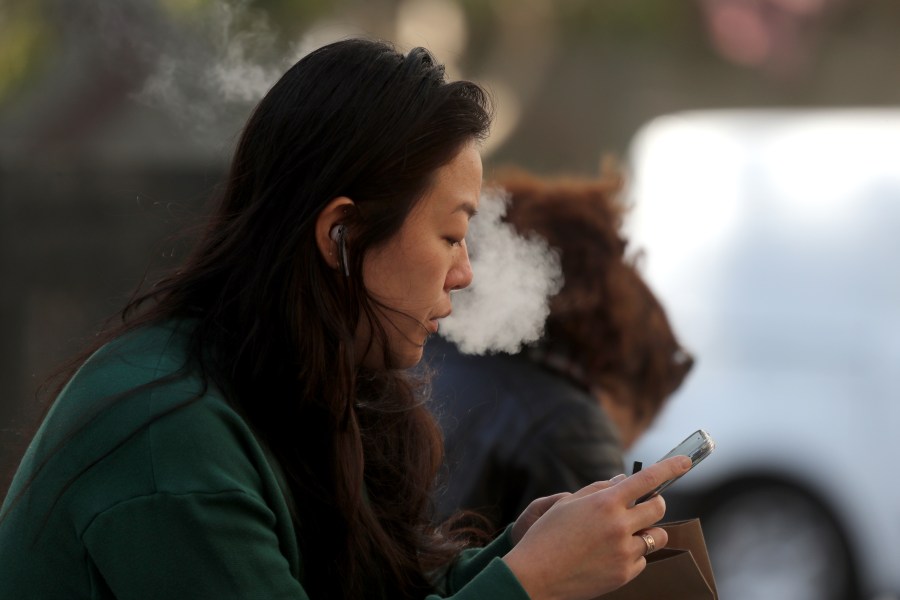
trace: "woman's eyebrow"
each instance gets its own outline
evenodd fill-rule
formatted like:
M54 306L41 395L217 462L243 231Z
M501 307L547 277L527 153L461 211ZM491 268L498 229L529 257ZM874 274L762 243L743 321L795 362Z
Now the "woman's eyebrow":
M470 219L479 213L476 207L472 202L464 201L457 206L450 214L454 214L457 212L465 212Z

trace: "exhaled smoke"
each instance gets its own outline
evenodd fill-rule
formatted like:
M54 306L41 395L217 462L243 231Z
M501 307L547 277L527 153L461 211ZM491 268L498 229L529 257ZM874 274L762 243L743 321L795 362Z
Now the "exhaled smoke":
M286 68L308 50L306 39L289 49L278 46L279 33L269 22L264 13L252 10L247 0L221 1L210 4L202 20L171 26L165 37L165 43L141 48L152 65L152 72L137 95L139 101L166 111L198 132L206 133L211 129L228 130L244 121L247 109L261 99L282 74Z
M473 354L500 352L516 352L525 345L540 338L548 315L550 298L562 288L563 280L559 256L543 239L535 235L528 237L520 236L512 225L503 221L509 199L505 191L489 187L482 195L478 216L472 220L467 238L474 276L472 286L453 294L453 314L441 323L441 335L455 343L462 352Z
M135 96L138 101L165 112L175 119L196 137L217 145L226 140L245 122L249 108L257 103L291 65L314 49L336 40L363 34L358 28L340 20L323 20L308 28L297 42L285 42L283 31L268 19L265 12L253 7L251 0L216 0L205 5L202 17L175 22L167 20L152 43L131 42L149 65L150 73ZM139 3L148 0L130 0Z

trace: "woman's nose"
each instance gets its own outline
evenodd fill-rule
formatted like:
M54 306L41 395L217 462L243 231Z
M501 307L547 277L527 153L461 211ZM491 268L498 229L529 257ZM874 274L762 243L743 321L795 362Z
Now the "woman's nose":
M473 273L466 246L463 244L461 250L460 255L448 274L446 286L449 291L463 289L467 287L471 284L473 277Z

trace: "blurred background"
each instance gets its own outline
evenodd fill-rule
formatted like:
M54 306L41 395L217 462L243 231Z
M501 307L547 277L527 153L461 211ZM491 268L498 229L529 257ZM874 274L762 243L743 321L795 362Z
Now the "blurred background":
M392 40L402 49L425 45L446 64L451 77L474 79L489 88L497 103L497 122L485 152L486 176L493 167L515 164L540 173L593 175L605 154L620 156L636 171L635 139L658 117L692 111L739 109L817 110L859 108L900 109L900 2L889 0L121 0L114 2L74 2L63 0L0 0L0 491L2 495L41 409L35 397L39 384L120 306L146 273L178 259L180 243L173 236L201 212L223 174L240 128L256 101L288 66L315 46L356 34ZM703 169L709 153L696 152L692 179L673 177L669 195L690 198L694 186L723 170L720 162ZM896 597L883 581L851 597ZM887 527L892 541L900 531L900 514L895 510ZM853 163L853 146L834 147L848 159L830 169ZM807 174L821 185L830 172L813 168ZM668 146L686 164L692 164L685 148Z

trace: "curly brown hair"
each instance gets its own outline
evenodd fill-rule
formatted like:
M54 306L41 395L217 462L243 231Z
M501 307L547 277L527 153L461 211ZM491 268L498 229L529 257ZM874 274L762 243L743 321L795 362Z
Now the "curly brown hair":
M624 179L619 168L606 166L597 178L541 177L517 168L504 168L493 177L493 183L511 194L506 219L522 234L538 234L559 252L564 279L563 289L552 299L540 349L542 354L565 360L584 385L594 391L601 390L615 403L629 410L637 422L648 424L659 411L666 398L680 386L693 364L693 358L680 345L662 305L640 274L635 253L627 253L629 243L622 230L627 209L620 197Z

